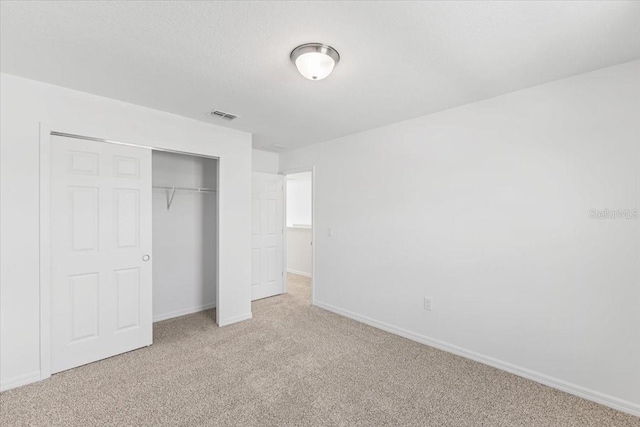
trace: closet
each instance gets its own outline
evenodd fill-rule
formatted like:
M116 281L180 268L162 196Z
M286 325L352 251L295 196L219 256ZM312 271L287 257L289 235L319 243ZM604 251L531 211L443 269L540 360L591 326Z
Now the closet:
M217 191L218 163L216 159L159 151L152 151L152 167L153 199L152 210L153 222L152 235L154 260L153 265L153 318L154 322L213 308L216 304L217 267Z
M167 152L73 135L51 134L49 211L50 215L51 339L51 373L59 372L149 345L153 343L152 326L155 322L216 307L218 267L218 192L218 159Z

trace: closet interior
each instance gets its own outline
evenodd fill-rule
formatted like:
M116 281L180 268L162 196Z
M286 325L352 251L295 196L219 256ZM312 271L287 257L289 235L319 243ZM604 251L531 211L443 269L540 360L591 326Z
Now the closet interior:
M217 199L218 163L217 159L159 151L152 152L153 210L153 322L210 309L216 306L217 276L217 242L218 206Z

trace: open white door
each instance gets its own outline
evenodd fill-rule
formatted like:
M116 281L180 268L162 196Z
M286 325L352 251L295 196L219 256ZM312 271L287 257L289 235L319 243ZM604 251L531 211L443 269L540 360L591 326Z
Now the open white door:
M252 300L263 298L283 293L283 238L284 234L283 225L284 175L253 172L252 208Z
M51 249L52 347L51 360L53 373L58 372L152 344L152 270L151 255L152 217L151 149L51 136Z

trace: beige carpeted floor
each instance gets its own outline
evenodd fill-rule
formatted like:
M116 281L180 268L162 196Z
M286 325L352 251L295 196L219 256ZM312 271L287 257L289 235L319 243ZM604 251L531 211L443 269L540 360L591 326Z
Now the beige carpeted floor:
M156 324L152 346L55 375L49 380L0 394L0 426L145 426L149 425L196 426L514 426L640 426L640 418L630 416L478 363L389 334L309 305L310 289L308 279L290 275L290 293L253 303L254 319L223 328L213 326L213 312L209 311L166 321Z

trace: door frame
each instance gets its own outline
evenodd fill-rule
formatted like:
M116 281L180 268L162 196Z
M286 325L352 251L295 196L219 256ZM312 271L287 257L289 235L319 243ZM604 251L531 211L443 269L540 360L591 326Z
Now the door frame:
M39 127L39 249L40 285L39 289L40 333L40 381L51 377L51 346L52 342L51 329L51 303L51 277L50 206L51 136L56 136L142 148L158 151L194 156L211 159L218 160L217 175L216 207L218 211L216 229L220 231L220 202L220 169L221 157L202 154L193 152L174 150L133 143L60 132L53 130L48 123L40 122ZM219 231L216 235L216 324L220 325L219 310L219 293L220 277L219 260L220 256L219 237Z
M316 246L315 242L316 234L316 187L315 166L305 166L307 167L302 167L286 169L279 173L285 176L284 197L284 234L283 255L283 267L285 274L283 284L283 293L287 293L288 287L287 260L287 234L288 232L286 219L287 203L287 194L286 177L288 175L306 172L311 172L312 209L311 210L312 255L311 280L311 305L315 305L315 295L316 285L315 278L316 274L315 263Z

